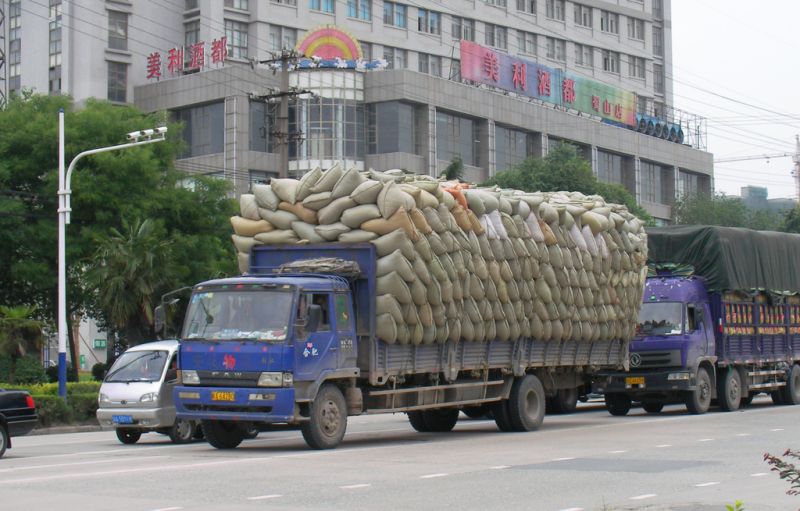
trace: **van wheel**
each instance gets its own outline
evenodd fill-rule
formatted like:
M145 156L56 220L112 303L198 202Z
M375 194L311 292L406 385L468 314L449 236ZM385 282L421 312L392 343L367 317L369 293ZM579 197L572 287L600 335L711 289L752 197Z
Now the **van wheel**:
M333 384L325 384L320 389L310 407L310 420L301 424L301 432L309 447L316 449L331 449L337 447L341 442L345 434L347 423L347 408L345 399L340 389Z
M9 441L9 434L4 426L0 424L0 458L3 456L7 448Z
M533 431L541 427L545 414L545 395L543 385L535 375L529 374L514 380L508 402L509 417L513 430L522 432Z
M135 429L129 428L117 428L115 431L118 439L121 443L130 445L137 443L141 436L141 431Z
M625 394L618 393L604 394L606 410L613 416L626 416L630 410L632 401L630 397Z
M692 414L703 414L707 412L711 403L711 381L708 372L705 368L700 367L697 371L696 382L696 390L688 392L685 399L686 409Z
M180 444L189 442L193 439L194 433L194 427L191 421L176 418L175 422L169 431L168 435L173 443Z
M236 422L230 421L202 420L202 427L204 435L209 444L218 449L232 449L238 446L243 440L243 433L239 426Z
M407 412L408 419L411 425L416 431L421 432L430 432L424 418L422 411L415 410Z
M741 402L741 378L737 369L731 369L726 371L718 377L717 390L718 401L720 408L724 411L734 411L740 408Z
M459 410L456 407L451 409L429 410L422 411L423 419L429 431L434 432L448 432L452 430L458 421Z
M786 386L782 389L783 397L783 404L792 405L800 404L800 365L794 364L790 370L788 371L787 382Z

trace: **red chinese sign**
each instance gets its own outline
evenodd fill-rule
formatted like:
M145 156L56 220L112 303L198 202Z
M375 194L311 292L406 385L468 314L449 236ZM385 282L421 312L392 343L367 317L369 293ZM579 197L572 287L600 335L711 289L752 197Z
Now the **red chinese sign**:
M185 71L194 71L207 67L206 52L205 54L206 43L202 41L186 47L175 47L168 50L166 64L167 72L173 75L181 74ZM210 60L211 64L223 64L227 57L227 37L222 37L211 42ZM162 75L162 55L158 52L153 52L147 56L147 79L161 79Z

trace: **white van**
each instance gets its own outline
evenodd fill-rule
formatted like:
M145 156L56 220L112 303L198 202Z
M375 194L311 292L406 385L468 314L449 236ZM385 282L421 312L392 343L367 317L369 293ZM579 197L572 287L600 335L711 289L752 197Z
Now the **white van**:
M102 426L114 426L118 439L125 444L135 444L140 438L142 433L153 431L168 435L173 442L178 443L188 442L195 438L203 438L199 422L176 419L176 411L173 400L173 389L177 380L177 352L179 344L177 340L168 340L141 344L129 349L119 357L108 371L101 386L98 401L97 419Z

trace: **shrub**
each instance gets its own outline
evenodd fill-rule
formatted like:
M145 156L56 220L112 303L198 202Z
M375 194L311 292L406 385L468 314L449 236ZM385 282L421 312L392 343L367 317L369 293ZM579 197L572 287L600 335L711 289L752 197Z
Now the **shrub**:
M47 427L56 424L66 424L72 422L73 418L72 410L60 397L49 395L33 395L39 420L40 426Z
M92 366L91 372L94 379L100 383L103 379L105 374L106 368L106 364L98 362Z
M10 356L0 356L0 382L11 382L11 374L12 364Z
M46 373L48 378L50 382L58 382L58 365L54 365L46 369ZM67 369L67 382L77 382L77 377L75 373L72 369L72 364L68 362Z
M28 384L45 383L49 380L37 356L27 355L16 360L14 371L14 382L18 384Z
M68 397L68 403L72 410L74 421L83 422L94 419L96 416L96 411L98 407L98 393L77 393Z

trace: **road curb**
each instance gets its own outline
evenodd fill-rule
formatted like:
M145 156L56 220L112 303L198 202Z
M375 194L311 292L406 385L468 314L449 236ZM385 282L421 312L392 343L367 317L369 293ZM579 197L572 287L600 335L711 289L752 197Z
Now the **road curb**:
M88 425L72 425L56 426L40 428L38 427L31 431L28 435L40 435L59 434L70 433L93 432L103 431L101 425L86 424Z

